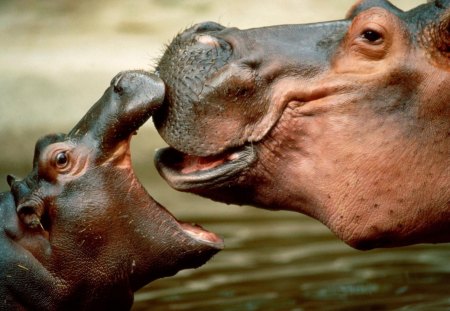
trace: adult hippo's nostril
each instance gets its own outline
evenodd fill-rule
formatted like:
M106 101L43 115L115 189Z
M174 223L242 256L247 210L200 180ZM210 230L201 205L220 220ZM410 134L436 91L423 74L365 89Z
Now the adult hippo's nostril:
M225 29L225 27L217 23L209 21L205 22L199 23L193 26L192 29L197 33L201 33L211 31L220 31L224 29Z
M208 33L221 31L225 29L226 27L214 22L202 22L204 23L199 23L187 29L181 33L177 36L180 39L184 40L188 40L192 38L194 36L198 34L206 34Z

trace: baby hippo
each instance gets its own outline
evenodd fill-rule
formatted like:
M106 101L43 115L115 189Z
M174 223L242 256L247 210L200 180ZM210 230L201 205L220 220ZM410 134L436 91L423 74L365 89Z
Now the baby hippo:
M48 135L39 140L36 145L32 171L25 179L19 180L12 176L7 177L11 190L0 195L0 310L129 310L133 301L133 292L155 279L173 275L182 269L195 268L203 264L223 247L223 241L217 236L198 227L178 222L171 214L148 194L134 174L130 157L130 138L162 102L164 95L164 84L155 76L138 70L119 73L101 98L68 134Z

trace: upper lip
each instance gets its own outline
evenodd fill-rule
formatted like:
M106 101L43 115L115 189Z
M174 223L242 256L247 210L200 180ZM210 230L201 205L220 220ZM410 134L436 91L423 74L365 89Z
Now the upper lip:
M178 190L190 190L207 186L216 185L225 182L231 177L249 166L256 158L253 145L245 145L239 148L234 148L217 155L205 157L190 156L170 147L157 150L155 157L155 164L159 172L168 182L172 187ZM190 160L186 165L186 159ZM193 167L187 167L189 163Z

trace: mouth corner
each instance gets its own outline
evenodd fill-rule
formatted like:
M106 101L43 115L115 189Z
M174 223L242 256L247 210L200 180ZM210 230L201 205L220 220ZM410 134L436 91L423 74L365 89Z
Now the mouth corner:
M244 146L229 149L221 153L215 155L202 157L186 154L171 147L163 148L157 150L154 159L156 167L162 177L175 189L181 191L194 191L201 188L206 188L219 185L228 181L246 169L256 158L256 156L253 145L242 145Z

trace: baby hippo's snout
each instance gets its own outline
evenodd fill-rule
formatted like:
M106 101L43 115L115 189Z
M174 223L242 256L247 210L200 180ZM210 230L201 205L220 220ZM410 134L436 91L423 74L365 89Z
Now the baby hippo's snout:
M146 109L150 114L158 108L159 108L164 98L165 85L156 75L142 71L125 71L119 73L112 79L111 84L115 93L116 93L125 101L129 103L126 106L127 109L134 109L140 103L150 103L154 105L154 107L147 106ZM134 101L130 105L129 101Z
M90 132L101 135L102 146L114 148L118 141L128 138L130 134L137 130L142 124L146 122L161 105L165 95L165 86L163 81L155 74L137 70L135 71L125 71L118 74L113 78L108 88L103 95L98 104L93 106L80 122L75 126L69 134L69 136L80 137L89 129L95 129Z

